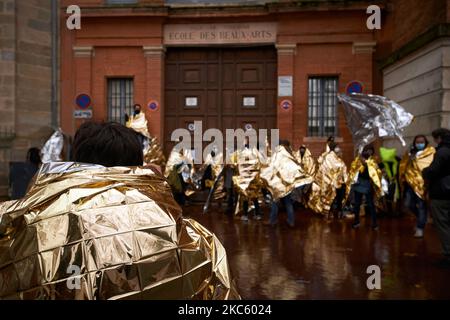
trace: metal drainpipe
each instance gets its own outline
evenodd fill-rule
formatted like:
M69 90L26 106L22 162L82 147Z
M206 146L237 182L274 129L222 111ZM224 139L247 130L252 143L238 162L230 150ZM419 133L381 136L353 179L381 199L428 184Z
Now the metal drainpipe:
M51 52L52 56L51 58L52 62L52 68L51 75L52 73L51 84L51 125L54 130L59 129L58 112L58 4L58 0L51 0L51 44L52 48Z

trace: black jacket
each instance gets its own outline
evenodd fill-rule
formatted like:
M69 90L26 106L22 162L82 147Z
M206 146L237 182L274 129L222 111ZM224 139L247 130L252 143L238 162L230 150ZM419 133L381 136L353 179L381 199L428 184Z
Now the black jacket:
M431 199L440 200L450 200L450 135L446 135L443 139L442 143L436 148L436 153L433 161L429 167L424 169L422 173L428 187L429 195Z

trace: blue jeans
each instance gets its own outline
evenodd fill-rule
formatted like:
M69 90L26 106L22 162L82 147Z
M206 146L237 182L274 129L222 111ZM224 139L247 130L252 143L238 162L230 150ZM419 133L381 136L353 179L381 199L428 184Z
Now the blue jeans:
M279 201L283 201L284 204L286 208L288 225L289 224L293 226L295 222L294 211L293 202L290 196L291 195L289 195L285 197L279 200ZM278 203L274 201L272 203L270 217L270 224L275 224L277 223L278 213Z
M406 185L405 192L405 196L404 203L407 208L416 215L417 223L417 228L422 229L422 231L425 227L427 222L427 209L426 202L417 196L413 189L408 185Z

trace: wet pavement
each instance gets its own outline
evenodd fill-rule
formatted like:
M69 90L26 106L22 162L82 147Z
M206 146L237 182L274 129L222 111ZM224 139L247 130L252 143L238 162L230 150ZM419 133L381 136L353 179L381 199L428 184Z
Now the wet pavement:
M411 214L399 218L380 218L380 229L374 232L362 217L361 229L353 230L351 226L351 219L326 219L301 209L296 211L296 227L290 230L284 222L286 214L280 213L280 224L275 227L264 226L262 221L251 220L245 223L234 217L227 217L215 203L210 209L210 213L203 215L201 206L191 205L184 208L185 216L194 218L216 234L226 248L230 266L240 293L244 299L450 299L450 270L435 265L440 256L440 244L432 224L428 224L424 239L413 239L415 220ZM367 290L366 280L370 275L365 272L369 265L378 265L381 269L381 290ZM268 215L268 207L264 206L265 219Z

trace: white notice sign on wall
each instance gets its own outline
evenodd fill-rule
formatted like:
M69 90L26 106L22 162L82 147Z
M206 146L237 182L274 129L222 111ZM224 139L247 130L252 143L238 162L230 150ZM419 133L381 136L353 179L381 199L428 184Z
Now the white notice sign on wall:
M293 77L291 76L279 76L278 79L278 96L281 97L292 97L293 95Z

